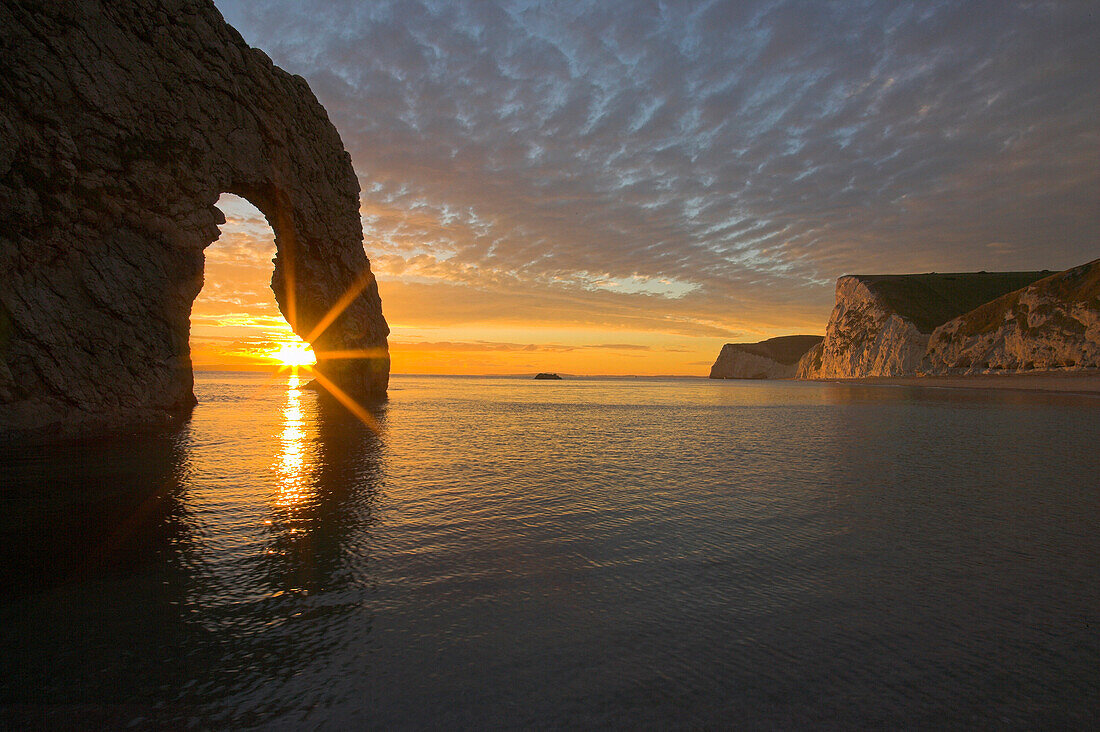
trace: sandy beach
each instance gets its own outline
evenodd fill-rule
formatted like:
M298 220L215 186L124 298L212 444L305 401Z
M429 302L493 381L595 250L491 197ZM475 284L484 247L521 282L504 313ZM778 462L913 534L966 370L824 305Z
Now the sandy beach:
M1041 392L1052 392L1100 395L1100 370L1089 371L960 375L897 377L871 377L851 379L818 379L823 382L830 383L893 386L914 386L939 388L1000 389Z

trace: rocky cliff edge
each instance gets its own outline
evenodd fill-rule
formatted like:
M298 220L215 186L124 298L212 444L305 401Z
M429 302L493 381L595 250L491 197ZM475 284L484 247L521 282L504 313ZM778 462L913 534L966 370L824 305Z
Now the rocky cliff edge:
M798 362L806 352L822 341L822 336L812 335L794 335L774 338L755 343L731 343L724 346L711 369L710 379L778 379L793 378L796 374Z
M935 374L1039 371L1043 370L1100 368L1100 259L1042 279L1028 286L1000 297L938 327L931 335L922 371Z
M829 320L824 340L804 355L797 368L798 378L850 378L911 375L922 369L931 333L941 325L989 301L1047 276L1051 272L998 272L910 275L850 275L839 278L836 287L836 303Z

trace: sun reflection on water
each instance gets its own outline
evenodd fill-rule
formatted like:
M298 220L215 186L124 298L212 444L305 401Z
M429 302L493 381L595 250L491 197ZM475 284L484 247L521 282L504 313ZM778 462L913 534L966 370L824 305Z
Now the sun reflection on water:
M283 410L283 426L279 456L275 469L278 477L277 492L275 501L278 506L285 509L292 508L302 503L306 496L308 478L307 473L308 464L305 427L301 399L300 378L295 369L290 376L287 386L287 395Z

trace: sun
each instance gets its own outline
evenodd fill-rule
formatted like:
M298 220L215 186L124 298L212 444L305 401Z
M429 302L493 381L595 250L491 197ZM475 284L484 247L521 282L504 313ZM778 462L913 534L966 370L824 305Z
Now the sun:
M316 364L316 357L310 346L306 343L302 342L297 343L289 342L279 344L278 348L270 353L269 357L278 361L285 366L311 366Z

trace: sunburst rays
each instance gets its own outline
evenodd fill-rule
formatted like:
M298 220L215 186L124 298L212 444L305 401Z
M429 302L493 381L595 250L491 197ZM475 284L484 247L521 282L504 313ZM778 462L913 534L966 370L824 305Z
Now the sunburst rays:
M315 351L310 351L308 345L293 349L289 345L277 353L282 354L286 349L286 358L279 358L283 362L276 374L290 370L293 378L297 378L298 370L302 369L312 375L315 381L366 426L376 433L380 433L380 426L376 419L354 398L348 394L306 359L305 354L315 355L317 364L323 361L388 358L388 350L380 347L373 348ZM314 326L304 340L309 344L315 342L375 279L368 265ZM284 264L284 281L286 286L287 318L293 330L297 332L297 306L295 270L289 256Z
M334 397L358 419L365 425L377 434L381 433L381 427L375 418L357 401L341 389L321 372L313 369L312 374L317 383Z
M312 343L337 319L364 289L374 281L373 275L368 265L334 304L318 322L306 337L305 340Z

